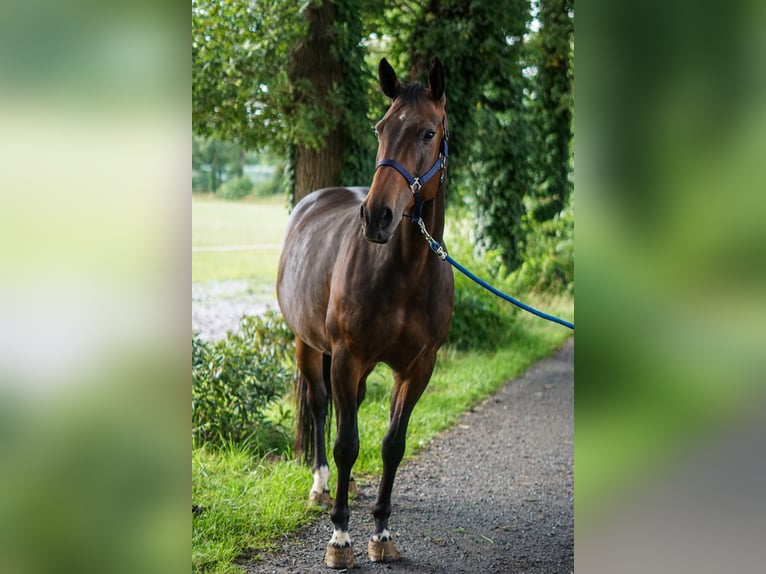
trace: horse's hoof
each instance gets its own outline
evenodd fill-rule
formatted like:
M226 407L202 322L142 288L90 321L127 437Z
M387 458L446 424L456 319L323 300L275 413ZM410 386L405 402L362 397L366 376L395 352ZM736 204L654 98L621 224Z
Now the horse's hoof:
M370 560L374 562L392 562L400 559L401 555L393 541L389 539L390 540L378 541L369 540L368 545L368 555Z
M323 508L328 508L332 506L333 500L330 495L329 491L319 492L311 491L309 497L309 506L317 506Z
M327 566L334 569L350 569L354 567L354 554L353 547L350 545L342 547L337 547L332 544L328 544L324 561Z

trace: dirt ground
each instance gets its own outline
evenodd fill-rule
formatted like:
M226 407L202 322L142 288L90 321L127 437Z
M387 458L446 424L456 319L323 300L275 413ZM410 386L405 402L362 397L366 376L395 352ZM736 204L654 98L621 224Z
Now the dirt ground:
M394 486L390 527L403 559L389 564L370 563L366 550L373 523L371 513L378 484L363 486L351 509L350 531L355 551L355 572L447 573L513 573L568 574L574 571L573 450L574 341L570 338L552 358L541 361L463 417L460 423L434 440L418 457L401 466ZM281 551L242 564L249 573L328 573L332 571L321 563L333 527L326 513L317 522L280 542Z

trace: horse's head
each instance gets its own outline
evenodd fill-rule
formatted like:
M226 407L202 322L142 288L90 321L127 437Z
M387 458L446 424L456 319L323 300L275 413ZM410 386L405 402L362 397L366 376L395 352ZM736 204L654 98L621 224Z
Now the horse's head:
M375 127L379 142L376 171L367 196L361 207L361 216L365 237L371 242L384 243L390 240L406 211L412 218L419 219L421 204L433 200L439 190L447 155L446 141L447 129L445 108L444 75L441 63L436 59L429 74L429 84L427 88L418 82L401 86L394 70L384 57L380 62L379 77L382 90L392 101L388 111Z

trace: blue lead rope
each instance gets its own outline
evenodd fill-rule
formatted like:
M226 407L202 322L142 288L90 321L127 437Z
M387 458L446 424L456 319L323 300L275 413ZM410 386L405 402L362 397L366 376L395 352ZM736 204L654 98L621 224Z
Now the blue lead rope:
M481 286L499 297L532 314L547 320L564 326L574 330L574 324L554 316L538 310L498 290L474 274L454 260L434 238L429 235L421 218L418 223L429 244L430 249L438 256L449 263L458 270Z
M489 291L514 305L539 317L559 324L574 330L574 324L554 316L538 310L500 291L478 277L454 260L448 253L444 259L465 275ZM433 246L430 247L433 251Z

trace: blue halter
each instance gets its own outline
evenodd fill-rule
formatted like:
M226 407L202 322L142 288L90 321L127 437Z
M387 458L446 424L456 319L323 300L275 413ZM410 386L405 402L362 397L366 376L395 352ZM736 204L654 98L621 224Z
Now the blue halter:
M443 181L447 164L448 152L448 140L449 134L443 118L442 125L444 136L441 142L439 156L433 165L426 173L419 177L412 176L408 170L397 161L392 159L383 159L376 165L376 170L383 166L390 166L397 170L406 180L414 197L414 203L412 215L403 214L410 221L417 223L421 218L423 202L420 190L435 174L441 170L440 181Z

